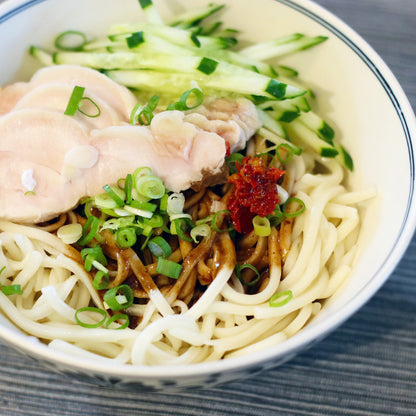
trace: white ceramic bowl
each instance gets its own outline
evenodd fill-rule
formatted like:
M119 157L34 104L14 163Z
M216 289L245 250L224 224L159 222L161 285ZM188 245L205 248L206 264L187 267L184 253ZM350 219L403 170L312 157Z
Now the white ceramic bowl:
M371 47L350 28L334 16L309 0L226 0L227 9L222 18L228 25L242 30L244 38L251 41L267 40L280 35L298 32L314 35L327 35L331 39L317 48L305 52L285 61L299 69L302 78L312 85L317 92L322 114L335 125L342 141L352 153L356 167L350 183L377 187L378 195L364 214L361 253L348 286L343 293L330 302L316 320L292 338L277 346L245 357L179 367L148 367L113 364L108 365L70 356L50 349L38 341L19 332L5 319L0 317L0 338L11 346L55 369L99 384L139 388L193 387L206 386L239 378L260 370L279 365L326 335L358 310L385 282L402 256L413 234L416 216L414 180L415 176L415 155L416 125L413 112L400 86L388 68ZM142 17L136 0L73 0L69 1L49 0L5 0L0 6L0 85L28 78L34 70L26 54L29 44L48 45L55 35L67 29L77 29L89 33L102 33L111 23L134 21ZM172 12L166 5L173 5L177 8L201 5L205 0L177 1L157 0L164 16Z

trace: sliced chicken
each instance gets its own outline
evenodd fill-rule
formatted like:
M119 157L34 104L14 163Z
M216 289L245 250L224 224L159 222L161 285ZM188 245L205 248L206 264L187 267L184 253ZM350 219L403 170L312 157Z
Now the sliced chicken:
M71 96L73 90L73 86L59 83L46 83L38 86L32 89L19 100L12 110L17 110L27 108L39 109L52 111L64 114ZM80 109L85 113L92 116L98 114L97 106L99 110L99 116L95 117L87 117L79 111L72 117L89 130L106 127L119 124L123 121L127 121L126 118L121 118L115 110L105 101L86 88L84 95L91 99L95 103L97 107L88 100L83 100Z
M28 83L18 82L19 83L12 84L0 89L0 115L7 113L12 110L18 101L26 94L30 87L29 87Z
M77 86L85 87L87 97L90 92L104 101L109 105L114 108L123 120L128 121L132 110L137 101L134 95L126 88L116 83L103 74L95 70L85 67L69 65L59 65L39 69L32 78L30 82L31 87L34 88L40 85L50 83L59 83L68 85L72 87Z
M162 179L169 190L179 192L220 177L224 167L224 158L228 147L237 150L244 147L246 142L255 132L259 125L254 105L247 100L232 102L225 100L210 102L198 112L165 111L155 115L150 126L133 126L125 122L126 115L135 104L129 91L96 71L84 68L64 66L41 69L28 84L22 84L16 87L17 94L7 107L9 112L0 116L0 177L8 179L0 182L0 217L18 222L35 223L48 220L75 207L81 198L102 193L104 184L114 184L138 167L147 166ZM68 116L62 113L74 85L85 85L86 89L102 108L102 121L89 121L84 115ZM75 75L69 74L72 68Z

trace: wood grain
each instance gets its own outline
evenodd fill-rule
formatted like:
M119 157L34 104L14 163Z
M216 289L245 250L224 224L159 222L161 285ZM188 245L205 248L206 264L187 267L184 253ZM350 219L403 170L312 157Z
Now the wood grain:
M5 346L0 345L0 414L5 416L30 415L87 415L94 416L167 415L184 416L195 415L216 416L223 415L254 416L258 415L313 416L323 415L408 416L416 414L416 240L414 239L390 280L362 310L325 340L281 367L246 380L203 391L190 391L179 394L149 394L115 391L82 384L48 371ZM316 0L319 4L329 9L360 33L378 52L391 68L402 85L414 109L416 109L416 84L415 80L416 54L416 0Z

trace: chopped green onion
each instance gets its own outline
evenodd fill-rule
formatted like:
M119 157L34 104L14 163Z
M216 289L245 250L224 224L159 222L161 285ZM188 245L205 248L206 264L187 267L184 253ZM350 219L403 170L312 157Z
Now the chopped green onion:
M185 198L183 194L181 193L173 193L168 197L167 201L167 205L166 209L169 216L170 216L183 213Z
M153 214L152 218L146 218L143 220L143 224L146 225L150 226L152 228L158 228L163 226L164 224L164 220L162 216L158 214L154 215Z
M132 176L131 174L127 174L124 185L124 190L126 197L126 204L131 204L132 200L132 191L133 183Z
M267 217L270 223L271 227L274 227L278 225L285 219L285 215L282 212L279 205L276 205L273 215L270 215Z
M181 96L179 100L179 102L183 104L184 105L184 109L187 110L193 109L201 105L204 97L202 91L198 88L193 88L184 92ZM190 96L193 96L194 100L194 104L188 104L188 100Z
M103 299L110 309L114 311L118 311L130 307L133 303L134 297L134 293L132 289L128 285L124 284L114 288L110 289L104 294Z
M87 244L95 238L98 232L99 224L99 220L98 218L94 216L90 216L85 223L82 230L82 235L80 239L76 242L80 245L85 245Z
M109 329L111 324L118 320L124 320L125 322L117 327L111 329L115 329L118 330L127 328L129 325L129 318L127 314L123 314L119 313L114 315L107 320L105 327L108 329Z
M235 267L235 271L238 278L243 285L248 286L252 286L256 284L260 279L260 274L258 270L252 265L248 263L244 263L246 264L238 265L238 263ZM245 282L242 276L242 270L246 268L248 268L255 272L257 278L249 282Z
M81 252L81 257L84 262L84 267L87 272L91 271L92 267L96 265L93 264L96 262L102 265L107 265L107 260L103 252L101 247L97 245L97 246L90 248L84 248Z
M101 326L105 321L107 317L107 313L103 310L96 307L83 307L78 309L75 313L75 320L79 326L86 328L97 328ZM85 312L92 312L101 315L102 317L101 321L91 324L84 322L80 319L79 314L81 314Z
M235 228L231 225L229 228L223 229L219 229L216 224L217 222L217 218L219 214L224 213L230 215L231 215L231 212L228 210L219 210L221 211L217 211L214 215L211 222L212 228L217 232L222 232L233 231L234 229Z
M152 199L158 199L162 197L165 193L165 188L163 183L161 179L155 176L152 175L142 176L136 179L135 186L138 193Z
M116 232L115 236L116 244L121 248L127 248L131 247L136 243L137 239L137 237L135 229L131 227L126 227L128 228L119 228Z
M118 207L120 207L124 206L124 192L123 190L114 188L107 184L103 186L104 191L108 194Z
M165 194L161 197L159 205L159 210L162 212L167 212L168 204L169 195L167 194Z
M173 110L184 111L196 108L197 107L202 104L204 97L202 91L198 88L193 88L184 92L181 96L178 102L169 105L167 108L168 111ZM191 95L193 95L194 100L193 104L188 104L188 100Z
M6 286L2 285L1 288L1 292L5 295L9 296L10 295L18 294L19 295L23 294L20 283L16 285L12 285ZM3 267L2 271L4 269Z
M254 229L255 234L262 237L265 237L270 235L271 231L270 223L267 217L262 217L258 215L257 215L253 218L252 222Z
M161 257L159 257L156 269L156 273L158 273L174 279L178 279L180 275L182 269L182 265L179 264L169 260L167 260Z
M218 65L218 61L216 61L210 58L204 57L203 57L200 62L197 68L195 68L206 75L209 75L213 73L216 69Z
M98 270L96 274L92 283L93 287L97 290L100 290L107 289L109 284L109 277L108 273L104 273L102 270Z
M172 250L169 244L164 238L160 236L157 236L150 240L149 240L147 245L151 253L156 257L162 257L164 258L169 256L172 252Z
M56 48L61 50L68 51L81 51L86 43L87 43L87 39L85 34L79 31L69 30L64 32L57 36L54 43Z
M133 33L125 39L128 47L129 48L131 49L136 47L139 45L144 42L143 30L138 32Z
M78 105L78 111L84 115L91 118L95 118L100 116L101 115L101 111L99 107L91 98L86 96L81 98L81 102L83 100L88 101L96 108L97 112L98 113L93 114L89 114L84 111Z
M290 290L289 290L277 293L271 297L269 301L269 305L272 307L280 307L285 305L292 299L293 295L292 291ZM279 302L275 302L281 298L285 298Z
M300 215L304 212L306 208L305 204L301 199L293 197L289 197L283 205L283 213L286 218L290 218L299 216ZM296 203L300 205L300 208L296 211L292 213L285 212L288 205L293 202Z
M0 275L6 268L6 266L3 266L0 270Z
M134 182L135 184L139 177L153 175L152 170L148 167L140 167L135 170L132 176L133 178L133 184Z
M184 241L191 242L193 241L193 239L185 235L185 233L188 224L191 228L193 228L193 224L191 220L188 218L178 218L172 221L172 229L171 227L172 234L174 234L178 235L178 237Z
M150 98L150 99L147 105L143 105L139 103L136 104L131 113L130 118L130 124L135 125L139 124L142 125L150 125L153 118L153 112L157 105L159 101L159 96L155 95Z
M207 224L200 224L195 227L190 231L190 235L194 242L198 244L198 237L209 237L211 234L211 227Z
M144 201L139 201L135 200L130 203L131 208L132 207L144 211L155 212L157 208L157 204L152 203Z
M276 147L276 156L282 164L288 163L292 158L295 155L299 155L302 153L302 149L286 143L282 143ZM286 158L282 159L280 155L279 151L282 147L283 148L287 150L288 154L287 154Z
M84 87L76 86L74 86L72 93L66 108L64 112L65 115L68 115L73 116L78 111L80 103L83 98L83 96L85 89Z

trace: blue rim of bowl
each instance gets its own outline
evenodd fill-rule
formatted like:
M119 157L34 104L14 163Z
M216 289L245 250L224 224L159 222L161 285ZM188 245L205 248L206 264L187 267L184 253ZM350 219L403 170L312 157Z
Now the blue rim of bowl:
M16 336L22 340L18 345L19 349L27 351L49 361L55 362L63 365L67 368L85 370L89 369L96 374L109 375L113 377L126 377L131 380L139 379L146 380L175 377L177 379L193 376L198 377L220 372L236 370L249 372L250 368L272 360L277 360L289 353L288 359L308 345L320 340L344 322L367 302L389 277L400 260L413 235L416 225L416 214L411 216L411 207L415 197L415 163L412 139L408 121L413 125L416 133L416 120L410 105L398 82L388 67L373 48L356 32L339 18L326 9L311 0L271 0L293 9L311 19L325 28L339 39L348 47L356 53L382 85L394 108L401 123L406 141L409 159L409 166L411 177L409 193L406 210L398 235L385 261L374 274L358 296L352 301L352 305L349 309L348 314L336 312L326 321L324 330L320 332L319 328L324 325L318 324L315 328L319 334L319 338L310 333L301 340L296 335L284 342L285 347L277 354L273 352L273 348L267 348L259 354L252 354L244 363L238 358L181 366L138 366L123 364L105 365L101 362L93 362L76 356L76 362L68 363L68 355L57 351L50 350L46 345L38 343L34 344L30 343L32 348L28 348L26 337L6 328L0 328L0 330L11 345L16 344ZM0 24L36 5L51 0L32 0L25 2L0 16ZM373 278L382 271L383 277L374 284ZM355 41L342 32L349 32ZM380 64L383 68L383 72L379 70ZM5 0L3 7L9 3ZM334 24L327 20L334 20ZM306 327L303 333L308 332ZM377 66L374 61L379 61ZM373 58L368 57L370 53Z

